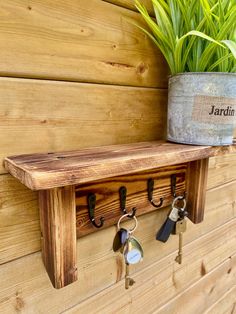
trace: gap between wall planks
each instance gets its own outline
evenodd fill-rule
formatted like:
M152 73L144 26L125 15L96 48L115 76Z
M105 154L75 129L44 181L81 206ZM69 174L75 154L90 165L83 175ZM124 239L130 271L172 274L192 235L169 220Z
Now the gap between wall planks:
M0 268L1 281L0 286L0 294L2 302L0 308L3 312L13 308L15 303L15 294L18 290L17 296L23 301L23 310L35 312L39 310L43 312L58 313L80 302L90 296L99 293L93 297L80 304L82 308L89 304L93 310L99 311L99 306L109 311L109 303L113 310L123 305L134 306L136 302L129 302L134 298L146 299L156 306L160 302L173 298L176 294L215 268L232 253L232 246L234 242L235 219L228 223L199 238L185 247L185 262L181 267L174 262L176 251L176 239L172 239L165 248L156 241L147 240L146 249L154 256L162 259L152 264L139 265L139 271L134 274L137 284L128 292L124 290L124 282L111 286L116 280L117 275L115 269L121 270L121 263L113 256L114 252L107 252L107 246L110 239L106 229L103 235L97 237L96 243L91 242L90 236L84 238L86 245L81 247L83 240L80 244L81 254L90 253L90 261L81 259L80 267L83 271L80 276L80 281L60 291L55 290L51 287L43 268L40 254L35 254L4 265ZM156 230L151 222L156 218L151 214L144 229L140 234L152 229L151 234ZM22 272L22 266L28 271ZM153 294L158 295L158 298L153 298ZM172 251L169 256L167 251ZM147 306L144 299L144 307ZM203 273L203 266L206 273ZM107 287L108 289L101 291Z
M58 289L77 281L77 269L75 260L76 250L75 193L73 183L92 183L97 178L101 178L102 190L96 186L87 185L86 198L92 190L98 194L104 194L104 185L106 190L106 195L103 195L101 210L107 226L115 224L119 220L120 214L119 206L107 207L113 197L109 190L113 189L112 178L109 185L107 180L103 181L108 176L116 176L121 173L132 174L133 171L150 170L143 173L137 174L138 181L143 177L146 182L145 191L147 190L147 183L151 176L156 175L155 179L164 178L165 184L158 180L162 200L166 198L171 204L173 197L170 176L177 173L177 179L183 172L183 178L187 167L187 182L188 188L183 187L187 194L187 202L189 217L195 223L202 222L204 213L208 159L197 160L204 157L221 154L230 151L234 151L234 147L229 147L225 149L208 147L197 148L196 146L179 145L163 142L147 142L125 145L117 145L53 154L40 154L13 156L5 159L5 167L14 176L29 187L37 189L45 189L39 192L40 221L42 234L42 253L45 266L54 287ZM91 221L87 218L87 225L78 226L79 234L84 235L90 232L99 231L92 226ZM137 217L154 209L151 205L143 207L139 201L140 211L136 212ZM191 161L192 167L185 165L173 166L178 161ZM136 187L132 198L136 201L140 192ZM126 180L134 182L135 176L127 178L116 178L119 180ZM158 164L157 176L154 169ZM70 187L63 187L69 183ZM78 210L78 216L82 211ZM74 179L71 181L71 174ZM168 193L164 193L167 188ZM198 196L200 190L202 194ZM126 167L129 166L130 172Z
M39 190L52 188L50 190L39 192L40 219L43 243L42 247L44 264L54 287L61 288L72 283L77 280L77 270L75 261L76 251L76 234L74 192L67 194L65 185L73 185L77 183L90 183L98 179L104 180L108 177L115 177L120 174L131 174L138 171L152 170L158 165L160 178L167 171L175 173L175 167L166 168L175 165L179 161L192 163L188 165L187 180L187 206L189 217L194 223L200 223L203 219L205 204L206 183L209 157L235 151L235 147L231 146L226 148L216 147L200 147L184 145L178 145L161 141L155 142L134 143L123 145L106 146L69 152L63 152L55 154L36 154L7 157L4 164L7 170L14 176L31 189ZM119 210L114 216L113 208L109 208L103 203L103 208L107 227L117 222L120 216ZM90 224L84 228L83 234L94 231ZM144 208L137 215L150 211L150 207ZM151 175L146 173L146 183ZM170 202L173 196L169 193L168 198ZM95 193L99 194L100 190L94 189ZM67 213L64 218L64 206ZM91 193L89 185L87 193ZM133 178L128 180L134 181Z
M236 285L233 286L233 287L224 294L212 305L205 311L204 312L203 314L209 314L222 313L226 314L228 313L235 314L236 306L235 300L236 292Z
M138 313L148 307L149 311L156 309L164 304L173 298L177 300L179 293L185 295L185 291L181 291L192 286L198 287L205 278L216 270L221 267L221 263L228 259L227 254L235 254L235 250L231 251L234 241L233 237L226 245L223 244L225 236L220 232L218 234L224 237L218 241L217 239L216 230L206 235L206 237L215 237L214 244L209 239L209 245L203 240L198 239L190 243L184 247L184 261L183 266L179 267L172 263L176 255L176 251L156 263L152 264L150 267L132 275L140 286L134 286L132 292L130 289L129 293L122 291L122 283L118 284L121 286L113 286L86 300L82 303L65 312L68 313L76 313L77 310L83 313L95 313L95 309L102 312L106 309L107 313L111 313L128 310L133 313ZM224 279L228 277L231 284L235 279L235 257L234 259L234 265L229 265L227 272L232 268L233 278L226 272ZM230 286L227 281L227 287L223 283L217 286L218 293L217 298L222 295L223 291L222 286L225 290ZM212 297L215 293L212 296L205 292L204 298ZM189 300L193 301L194 292L192 296L188 295ZM196 308L195 311L187 311L187 313L196 313ZM226 228L232 223L232 221L224 227ZM153 294L159 297L153 299ZM230 226L231 233L235 234ZM187 298L183 304L188 303ZM203 306L204 301L199 300ZM185 311L186 314L186 307L182 307ZM197 301L192 303L197 305ZM173 311L163 313L173 313ZM215 282L211 282L213 286ZM227 234L226 230L223 231Z
M17 284L15 284L11 291L12 291L11 295L9 292L8 297L10 294L10 299L7 300L5 299L6 302L11 302L10 305L11 310L15 311L15 306L17 309L17 304L19 304L23 293L23 298L24 296L28 291L26 287L28 283L30 283L30 287L34 287L31 289L38 289L36 293L40 292L39 291L44 291L43 289L41 290L41 286L36 288L33 284L30 277L27 278L29 279L25 282L25 286L23 283L22 285L25 289L20 289L20 283L19 285L16 279L15 282ZM25 269L25 266L24 261L29 259L25 258L27 259L22 259L22 261L15 261L13 265L15 265L19 262L21 262L22 263L20 268L16 268L18 269L18 273L22 274L22 269ZM24 221L24 217L26 218L27 215L24 212L20 213L19 211L18 218L16 219L21 218L23 222ZM63 311L65 309L68 304L68 303L67 299L65 303L63 306L61 305L56 304L56 305L51 304L51 306L59 307L63 307ZM64 295L65 297L64 297L63 301L69 296L66 296L65 295L63 291L60 295L60 299L58 296L57 301L58 302L60 302L62 299ZM51 291L47 284L46 285L47 278L44 282L44 289L46 286L46 290L50 292ZM30 303L33 307L37 307L37 303L32 305L33 300L30 295L29 297L29 301L32 302L32 303ZM41 304L43 304L43 295L45 294L42 294L42 296L37 295L38 301L39 299L41 300ZM36 271L35 276L37 279L39 274L40 277L40 270L38 274L37 271ZM30 259L31 262L34 262L33 256L28 257L33 259ZM9 272L14 271L14 266L12 270L12 268L10 268ZM17 292L18 291L19 294L16 293L16 298L14 298L15 292ZM11 275L17 276L17 272ZM29 191L31 194L29 195L35 195ZM225 197L222 193L222 198ZM12 242L11 244L13 245L16 244ZM11 226L12 228L14 227L9 225L9 229ZM3 288L4 292L5 292L5 287ZM14 209L12 207L12 213ZM21 197L17 196L18 199ZM45 312L47 309L48 308L45 308ZM50 132L53 133L53 130ZM22 293L22 290L25 291ZM110 144L109 143L105 143L106 144ZM17 291L16 291L17 287L18 289ZM24 303L22 306L24 307ZM96 145L96 142L95 144L92 145ZM216 196L214 197L217 197L217 193ZM22 198L23 199L23 196L21 196ZM28 267L31 269L33 268ZM233 191L230 192L233 193ZM19 301L19 302L16 301L20 300ZM28 306L27 303L26 306ZM10 311L11 313L13 312L11 311ZM104 143L103 144L101 145L104 145ZM225 193L227 192L226 190ZM23 200L22 201L23 204ZM16 302L16 306L15 304Z
M39 222L37 200L37 193L31 191L21 184L10 175L0 175L0 260L0 264L5 263L9 261L40 250L40 240ZM231 212L231 203L234 200L233 185L227 189L227 187L223 188L221 193L221 186L229 182L233 182L234 178L234 174L236 167L236 154L210 158L210 163L207 189L213 190L213 194L208 191L207 205L207 209L212 202L212 206L217 206L217 201L219 208L224 208L226 212ZM219 187L218 193L214 191L215 187ZM215 221L213 216L211 221ZM210 195L214 195L214 197L209 197ZM159 197L158 193L155 197Z
M70 150L100 145L118 144L160 139L164 138L166 129L165 125L167 108L166 104L167 90L112 86L93 84L71 83L37 80L0 78L0 114L3 118L0 127L0 141L1 145L0 160L0 173L6 172L2 165L3 158L12 154L16 154Z
M176 253L176 251L139 272L132 274L137 283L141 283L140 286L135 286L128 292L124 290L121 281L118 285L114 285L82 302L66 312L67 314L78 313L119 312L122 308L122 313L139 313L148 308L149 313L156 312L158 308L167 309L170 302L180 306L182 298L186 298L184 304L183 313L187 313L196 314L196 307L192 311L190 306L198 306L207 307L218 299L231 286L235 279L236 275L235 267L236 259L235 251L231 252L234 241L232 220L228 225L231 236L229 241L226 229L222 234L223 227L219 228L203 237L196 240L190 243L184 247L184 263L180 267L173 263ZM196 302L192 302L195 296L196 290L205 294ZM222 237L219 242L217 239L217 230ZM163 313L174 313L174 305L171 310ZM227 267L222 271L222 266L227 262ZM226 255L231 254L232 260ZM158 298L153 298L153 295L158 295ZM206 291L203 290L206 283ZM208 304L205 298L209 298ZM181 307L176 307L180 311L181 311ZM212 276L214 276L214 281L211 280ZM212 293L209 293L213 287ZM214 287L216 288L213 293Z
M167 88L167 65L158 49L154 46L146 35L129 21L135 21L144 26L142 19L138 13L100 0L77 0L66 1L58 0L55 8L55 2L51 0L35 1L29 4L29 0L2 1L0 7L0 76L22 77L74 81L123 85Z
M206 221L201 224L194 226L190 223L188 227L188 234L185 238L185 241L190 241L197 238L199 234L203 234L215 227L225 223L230 219L235 216L234 201L235 203L235 183L232 182L216 189L209 191L207 195L206 214ZM155 240L155 233L161 225L165 219L168 209L166 209L158 212L140 217L143 226L136 232L138 237L144 245L147 258L141 267L154 258L162 254L167 254L176 249L177 245L176 240L167 246L159 246ZM77 244L80 253L79 258L80 272L86 264L91 265L91 261L95 260L95 266L97 261L102 261L105 257L105 261L110 256L114 256L112 251L110 251L111 247L111 243L115 233L115 228L110 228L97 233L93 236L82 237ZM154 249L153 253L148 258L147 254L149 247ZM87 253L86 251L90 242L94 243L94 245ZM83 243L87 243L88 244L83 248ZM105 246L101 245L103 240ZM222 208L224 208L224 212L222 214ZM100 241L99 247L97 241ZM159 247L157 251L154 248Z
M190 313L201 313L218 300L219 296L221 296L223 291L225 292L235 285L236 277L236 256L235 251L232 256L228 258L220 264L218 268L214 270L210 273L184 291L182 292L159 309L155 309L155 313L160 314L173 313L177 310L179 314ZM195 296L193 303L192 296ZM235 298L234 303L235 305Z

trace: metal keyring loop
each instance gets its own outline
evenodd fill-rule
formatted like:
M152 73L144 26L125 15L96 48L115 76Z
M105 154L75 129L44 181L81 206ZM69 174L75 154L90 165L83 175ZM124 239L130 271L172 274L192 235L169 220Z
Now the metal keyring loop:
M138 225L138 222L136 216L130 217L130 213L129 213L122 215L118 221L117 225L118 231L120 228L120 224L123 218L125 218L129 216L129 218L134 219L135 223L135 226L131 229L129 229L129 233L133 233L136 229Z
M172 208L175 207L175 203L180 200L183 201L184 205L183 203L183 207L178 208L184 210L186 207L186 202L185 198L181 197L183 196L178 196L173 200L172 204Z

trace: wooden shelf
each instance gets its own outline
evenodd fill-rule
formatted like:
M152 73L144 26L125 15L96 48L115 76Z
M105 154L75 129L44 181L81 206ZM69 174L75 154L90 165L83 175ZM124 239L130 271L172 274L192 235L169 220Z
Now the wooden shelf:
M236 145L220 147L183 145L158 141L156 142L147 142L107 146L83 149L75 151L57 153L31 154L7 157L4 164L7 170L22 183L32 190L41 190L96 181L101 179L114 177L122 175L126 175L157 168L207 158L232 152L236 152Z
M96 222L103 216L105 220L103 227L107 227L116 224L122 212L120 207L119 190L124 185L127 189L127 204L128 210L137 206L137 216L157 209L153 205L153 201L160 204L159 208L170 205L173 199L173 192L171 186L171 178L174 174L176 181L176 194L187 193L187 206L190 220L194 223L199 223L203 220L204 212L209 157L236 152L236 146L218 147L181 145L157 141L91 148L68 152L24 155L8 157L4 163L7 170L22 183L32 190L38 190L41 231L42 255L45 266L54 288L61 288L77 280L76 251L76 238L98 230ZM88 213L88 196L92 194L97 196L93 219ZM153 199L149 197L147 183L151 180L155 181L153 192Z

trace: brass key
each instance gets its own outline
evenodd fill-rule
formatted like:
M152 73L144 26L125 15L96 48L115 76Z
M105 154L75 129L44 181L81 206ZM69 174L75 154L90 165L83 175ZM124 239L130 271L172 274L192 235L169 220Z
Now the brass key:
M130 285L131 287L135 282L129 275L129 264L126 263L125 276L125 289L129 289Z
M135 222L135 226L131 229L126 229L120 228L120 223L122 219L129 216L128 212L127 214L122 215L117 224L117 227L121 234L118 234L115 238L113 244L114 251L118 248L120 248L120 252L123 254L125 265L125 288L127 289L135 283L135 281L130 277L129 272L129 267L130 265L139 263L143 258L143 250L141 245L138 240L134 237L133 238L132 234L135 230L138 224L137 219L134 215L132 218L133 218ZM124 235L123 237L121 236Z
M179 247L178 254L175 260L177 263L182 264L182 260L183 252L182 247L183 249L183 234L186 230L187 226L187 222L185 218L184 219L178 220L176 223L175 230L175 234L178 235L179 235Z
M141 246L137 239L130 235L129 233L129 236L127 240L126 239L126 243L123 254L124 256L126 268L125 271L125 288L127 289L135 283L135 282L129 275L129 265L131 264L135 264L141 261L143 256L143 251Z

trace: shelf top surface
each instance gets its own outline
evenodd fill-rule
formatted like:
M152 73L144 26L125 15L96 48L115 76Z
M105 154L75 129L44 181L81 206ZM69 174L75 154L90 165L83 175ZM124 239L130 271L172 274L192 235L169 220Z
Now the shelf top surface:
M89 148L66 152L22 155L7 157L4 162L5 168L22 183L32 190L42 190L59 187L84 183L117 176L124 175L171 165L183 163L229 153L236 152L236 145L218 147L185 145L159 141L145 142Z

